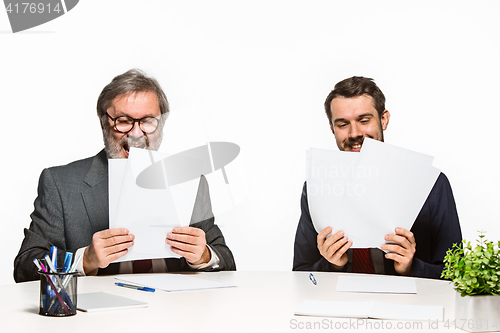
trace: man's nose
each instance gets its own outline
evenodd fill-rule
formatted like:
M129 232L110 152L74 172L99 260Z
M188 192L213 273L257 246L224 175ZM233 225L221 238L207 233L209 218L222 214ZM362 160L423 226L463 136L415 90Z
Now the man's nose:
M137 138L143 137L144 135L143 131L141 130L138 122L136 122L135 121L134 126L130 132L128 132L128 136L130 137Z
M363 134L357 123L353 123L355 124L351 124L350 129L349 136L352 138L362 137L363 135Z

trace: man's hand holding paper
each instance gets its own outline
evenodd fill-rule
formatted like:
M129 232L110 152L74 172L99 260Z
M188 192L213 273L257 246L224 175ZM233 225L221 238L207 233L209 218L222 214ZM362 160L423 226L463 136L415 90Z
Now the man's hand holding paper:
M327 238L327 237L332 231L332 227L327 227L318 234L317 239L318 249L321 255L332 264L334 268L339 270L343 268L348 261L348 259L346 251L352 246L353 242L351 241L344 235L343 231L339 231Z
M191 265L198 265L207 263L211 260L211 255L206 243L205 232L199 228L189 227L175 227L170 234L169 232L167 235L166 243L171 246L171 251L185 258Z
M91 244L84 250L83 264L83 268L87 276L88 275L96 275L99 268L105 268L112 262L124 256L128 252L128 248L134 245L134 235L130 234L127 229L119 228L112 229L108 229L97 232L93 235Z
M396 228L395 230L396 234L390 234L385 236L385 241L390 242L381 246L381 249L385 251L390 251L384 255L387 259L391 259L395 261L394 267L397 273L407 276L411 276L411 269L414 255L416 251L416 242L412 232L402 228Z
M388 252L384 255L388 259L394 260L395 264L395 269L400 275L411 276L411 268L414 255L416 251L416 243L413 233L403 228L395 228L395 234L389 234L385 236L385 241L389 243L381 245L381 249ZM331 236L332 228L328 227L320 232L317 237L318 250L323 257L331 263L336 270L341 270L348 262L347 250L353 245L353 241L349 240L347 236L345 236L343 231L339 231Z

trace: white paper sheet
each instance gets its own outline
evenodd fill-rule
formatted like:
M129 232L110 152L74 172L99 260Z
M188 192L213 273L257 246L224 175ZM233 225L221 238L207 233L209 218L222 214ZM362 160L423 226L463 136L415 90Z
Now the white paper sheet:
M369 275L343 275L338 277L336 289L337 292L354 292L377 293L386 293L409 294L416 294L417 292L415 279L410 277L406 278L376 275L371 274Z
M384 241L384 236L393 232L396 227L410 229L441 171L430 165L432 157L382 143L375 140L365 139L360 153L332 151L311 148L307 154L307 189L309 207L314 226L318 232L331 225L333 232L341 230L353 241L352 248L380 248Z
M118 208L119 200L127 163L127 159L108 159L108 182L109 190L108 188L109 198L109 225L111 229L115 225L116 213Z
M351 318L368 318L374 302L346 302L324 301L304 300L300 305L295 312L295 315L316 316Z
M125 227L135 236L134 244L126 255L115 261L116 262L150 258L180 257L170 250L170 246L165 243L166 235L176 226L180 226L175 207L169 188L152 190L142 188L136 184L136 177L144 168L152 164L150 151L131 148L125 169L120 193L109 192L111 202L116 202L115 196L119 197L114 220L110 220L110 228ZM115 176L110 175L110 179ZM110 213L112 208L110 205Z
M170 246L165 243L166 235L176 226L185 226L189 224L196 197L199 180L192 181L176 185L175 189L168 186L165 181L165 172L163 168L159 168L148 176L152 183L162 183L155 189L149 189L138 185L137 178L143 170L150 166L155 162L165 158L166 154L141 149L131 148L128 160L109 160L109 204L110 228L125 227L135 236L134 244L126 255L114 262L153 258L180 257L170 250Z
M81 311L88 312L94 312L115 310L148 307L148 303L125 297L105 292L94 292L92 293L78 293L77 309Z
M213 281L202 279L187 275L179 274L135 274L133 275L121 276L116 279L137 285L168 291L178 291L191 290L208 289L221 288L234 287L236 286Z
M380 247L384 242L385 235L392 233L397 226L410 230L440 173L438 169L433 167L428 163L417 157L415 152L406 151L401 148L388 145L376 140L366 139L363 145L358 166L360 170L371 170L376 168L376 177L353 178L354 187L364 186L365 190L364 194L360 196L356 195L351 197L343 208L342 213L338 215L338 220L348 225L357 224L364 234L359 237L362 241L353 247Z
M351 179L357 171L357 166L361 155L347 152L336 151L312 148L306 152L307 166L306 170L307 174L307 190L310 212L317 232L319 233L325 228L332 225L332 221L337 221L336 217L342 210L343 203L347 198L355 193L356 189L350 186Z
M444 313L444 308L441 306L422 306L412 305L392 304L375 302L369 315L369 318L401 320L414 320L425 321L434 320L443 321Z
M346 302L324 301L304 300L295 311L295 315L315 316L368 319L366 318L393 320L416 320L423 321L434 320L443 321L444 309L442 306L423 306L399 304L392 304L376 302Z

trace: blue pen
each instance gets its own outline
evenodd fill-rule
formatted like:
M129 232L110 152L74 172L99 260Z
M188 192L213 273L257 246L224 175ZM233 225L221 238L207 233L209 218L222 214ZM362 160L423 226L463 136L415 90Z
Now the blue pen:
M76 271L81 261L82 261L83 255L80 255L80 256L76 258L71 267L69 271L69 273L72 273ZM65 277L63 283L63 287L66 288L71 278L69 275Z
M50 249L50 257L52 261L54 272L55 274L57 271L57 248L56 246L52 246Z
M311 272L309 275L309 278L314 285L317 285L317 282L313 274Z
M68 273L71 267L71 263L73 255L73 253L71 252L66 252L65 257L64 263L63 270L64 273Z
M114 284L121 287L125 287L128 288L142 291L155 292L155 290L154 288L144 287L133 285L121 283L116 283Z

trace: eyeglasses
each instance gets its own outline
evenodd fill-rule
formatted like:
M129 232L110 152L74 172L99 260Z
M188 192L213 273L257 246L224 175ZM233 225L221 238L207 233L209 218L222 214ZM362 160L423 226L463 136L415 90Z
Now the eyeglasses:
M159 124L159 120L157 118L148 116L139 119L133 118L129 116L120 116L113 119L106 111L106 115L114 122L114 127L118 132L126 134L131 131L134 127L136 122L138 122L140 128L143 133L147 134L151 134L156 131Z

